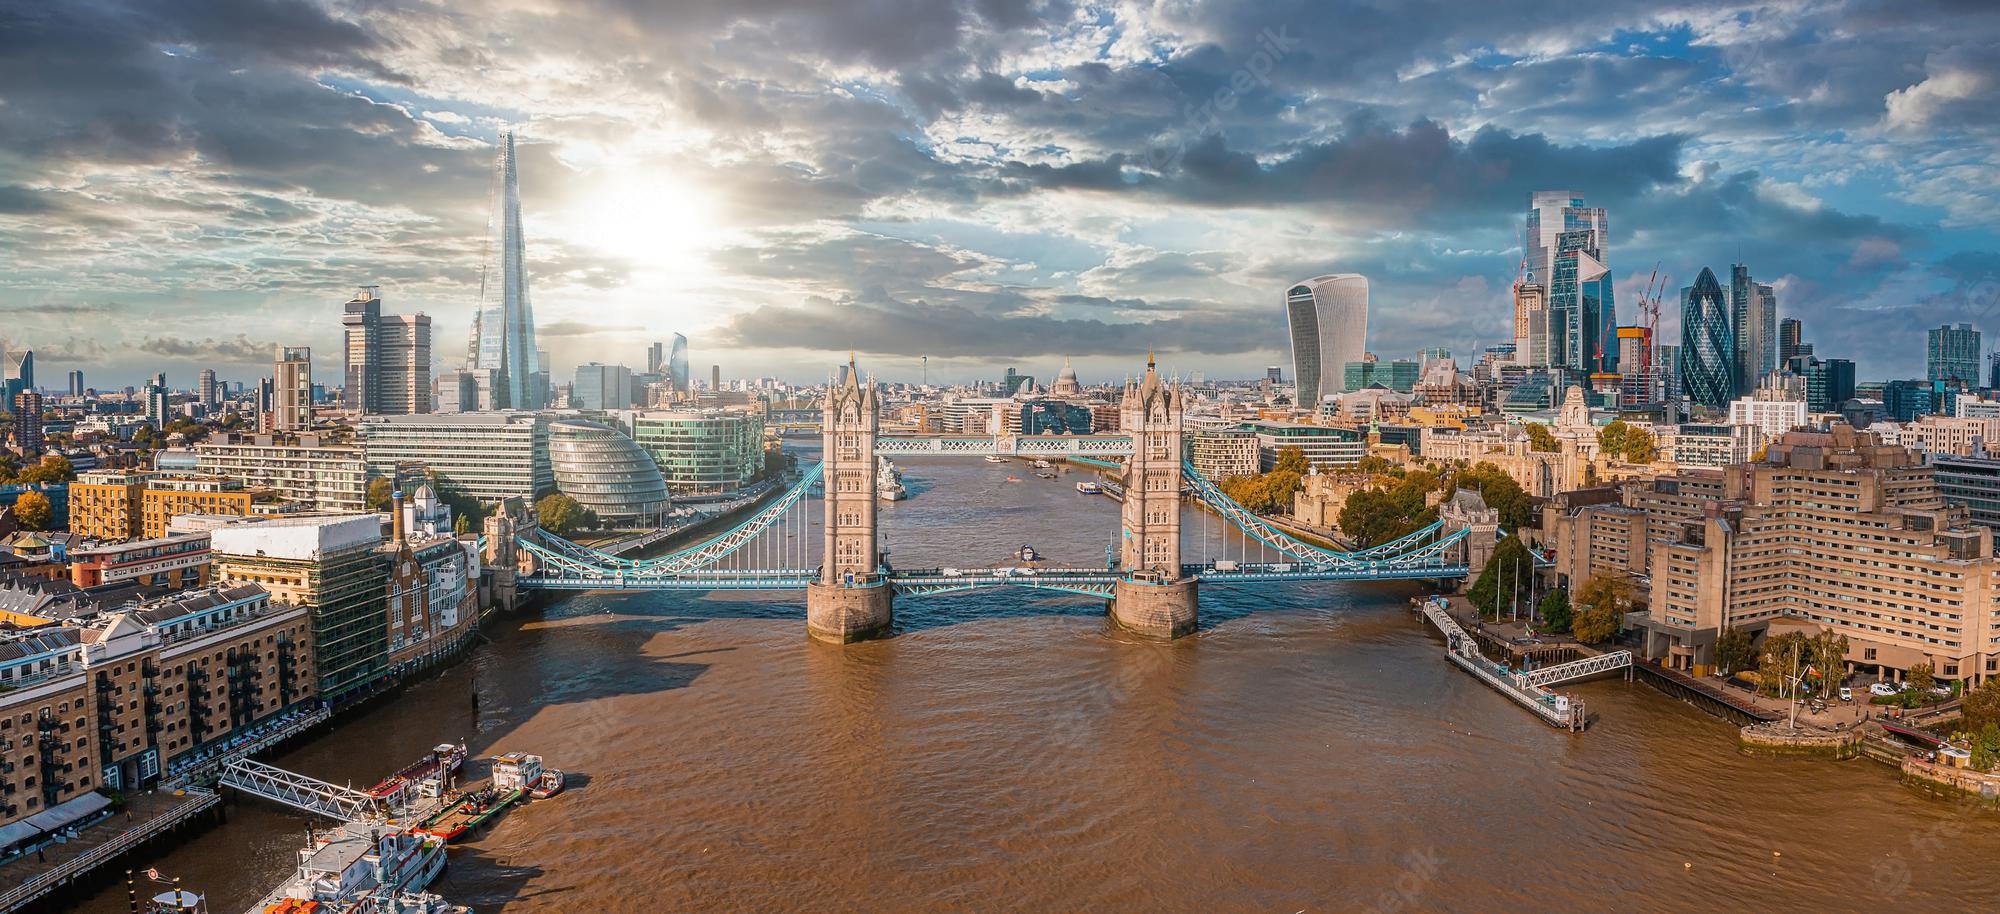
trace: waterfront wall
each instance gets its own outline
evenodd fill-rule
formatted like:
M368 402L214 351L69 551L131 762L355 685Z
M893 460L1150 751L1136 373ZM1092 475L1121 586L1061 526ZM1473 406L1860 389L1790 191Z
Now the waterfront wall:
M2000 773L1985 773L1928 762L1911 754L1903 759L1900 766L1901 779L1907 784L1935 792L1971 795L1984 803L2000 806Z
M1742 750L1751 755L1804 755L1843 759L1858 758L1862 753L1863 734L1860 729L1829 731L1814 729L1793 730L1781 722L1769 722L1743 727L1739 732L1739 740Z

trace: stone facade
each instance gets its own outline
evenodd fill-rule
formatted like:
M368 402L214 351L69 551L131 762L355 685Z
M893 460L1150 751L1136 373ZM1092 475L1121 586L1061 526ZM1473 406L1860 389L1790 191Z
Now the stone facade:
M808 631L818 639L845 643L886 633L893 621L892 593L881 572L881 559L877 537L877 497L876 436L879 431L880 409L872 377L864 384L851 363L844 383L830 384L822 402L823 428L824 548L819 579L807 591Z

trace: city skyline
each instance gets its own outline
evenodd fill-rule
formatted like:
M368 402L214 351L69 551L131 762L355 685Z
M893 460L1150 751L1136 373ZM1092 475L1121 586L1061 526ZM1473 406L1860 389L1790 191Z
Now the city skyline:
M2000 260L1983 87L1992 85L1990 12L1889 17L1863 4L1823 2L1780 15L1753 8L1667 15L1609 3L1576 14L1523 4L1445 18L1413 9L1341 26L1307 6L1263 2L1156 12L1113 5L1069 16L931 4L912 22L819 4L781 8L759 23L721 6L668 22L614 5L555 24L506 7L464 15L393 6L365 19L305 2L272 8L263 23L117 4L54 7L15 22L0 132L0 242L19 255L0 271L15 332L54 366L122 386L161 368L182 379L207 366L240 378L280 343L336 350L338 328L304 315L335 311L351 286L374 284L401 309L466 327L478 297L486 180L500 130L517 125L540 332L556 375L590 360L636 363L646 342L685 331L708 360L756 377L854 347L892 373L979 376L1008 361L1048 363L1068 352L1083 375L1103 377L1151 346L1170 362L1243 377L1284 360L1284 317L1267 303L1296 277L1351 271L1370 277L1377 313L1370 348L1393 354L1441 344L1462 352L1506 338L1526 194L1564 187L1613 213L1617 297L1630 302L1657 260L1678 288L1705 268L1744 262L1776 290L1782 315L1807 318L1823 351L1852 353L1865 377L1921 376L1923 327L1986 317ZM534 37L532 54L457 62L475 20L493 36Z

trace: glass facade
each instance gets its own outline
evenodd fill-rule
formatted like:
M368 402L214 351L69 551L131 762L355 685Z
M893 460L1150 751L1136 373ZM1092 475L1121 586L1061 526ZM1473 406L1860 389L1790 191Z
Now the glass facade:
M1962 323L1954 327L1947 325L1928 331L1927 364L1927 379L1931 381L1962 381L1968 386L1978 386L1980 376L1981 334L1968 323Z
M667 411L630 414L629 421L633 441L654 460L672 493L685 497L730 497L759 476L764 469L762 416L745 413L720 411Z
M1732 322L1726 306L1724 291L1711 269L1703 268L1694 285L1683 289L1682 310L1682 343L1679 355L1681 392L1695 405L1720 410L1734 397L1735 351Z
M498 383L492 393L493 402L479 404L487 408L537 409L543 406L537 388L547 383L537 346L524 257L525 245L523 235L513 132L502 133L496 164L481 291L468 350L468 368L494 370Z
M1550 331L1554 337L1550 349L1561 366L1584 375L1617 371L1613 280L1604 259L1601 237L1595 229L1559 233L1549 294Z
M592 422L565 420L552 423L549 430L550 461L557 489L609 523L628 526L658 526L669 507L667 486L661 471L644 450L617 430Z
M399 465L416 464L430 469L443 489L490 504L513 496L532 501L556 488L548 453L548 418L535 413L515 411L387 417L370 417L362 421L359 432L370 477L397 479Z
M1298 406L1308 406L1340 392L1342 368L1349 362L1361 361L1365 352L1369 297L1369 280L1358 274L1329 274L1300 282L1289 288L1286 297L1286 309L1293 353Z
M1061 435L1077 435L1090 434L1093 430L1091 410L1087 406L1058 400L1032 400L1021 405L1020 412L1020 433L1026 435L1056 434Z

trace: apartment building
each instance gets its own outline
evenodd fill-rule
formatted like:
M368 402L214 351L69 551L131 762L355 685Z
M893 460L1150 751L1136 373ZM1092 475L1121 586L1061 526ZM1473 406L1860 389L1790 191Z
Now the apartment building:
M385 675L387 667L387 569L376 553L383 541L380 518L368 515L286 517L216 528L211 534L215 578L221 581L258 584L269 590L276 601L310 608L319 695L333 702L370 685Z
M239 479L245 486L267 489L278 499L305 504L324 512L360 512L366 510L367 465L361 447L330 443L317 436L234 435L222 441L201 443L194 447L198 473Z

